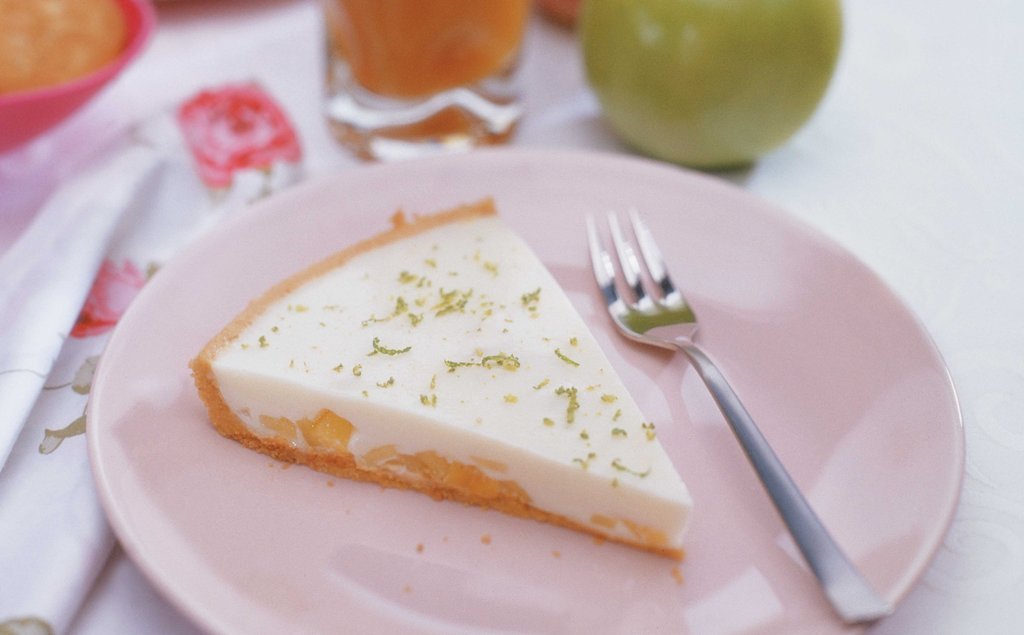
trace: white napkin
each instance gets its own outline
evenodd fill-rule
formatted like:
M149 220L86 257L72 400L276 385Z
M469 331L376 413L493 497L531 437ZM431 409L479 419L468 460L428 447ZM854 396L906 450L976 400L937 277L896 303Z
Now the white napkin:
M298 179L300 151L292 129L280 111L264 116L276 107L255 85L243 84L205 92L184 103L194 109L163 112L140 125L94 162L96 166L62 187L42 208L32 225L0 261L0 497L0 633L28 628L65 632L110 553L115 542L95 493L85 445L85 409L93 371L114 325L136 293L168 257L220 219ZM235 138L225 140L226 129L242 130ZM272 139L276 147L253 153ZM248 145L247 152L236 152L232 144ZM238 119L245 126L222 125Z
M0 350L0 455L0 466L4 463L46 377L63 345L61 334L69 333L122 216L128 213L141 188L151 180L161 160L152 147L132 146L117 153L96 170L79 177L58 192L40 212L24 235L0 260L0 333L4 333L4 345Z

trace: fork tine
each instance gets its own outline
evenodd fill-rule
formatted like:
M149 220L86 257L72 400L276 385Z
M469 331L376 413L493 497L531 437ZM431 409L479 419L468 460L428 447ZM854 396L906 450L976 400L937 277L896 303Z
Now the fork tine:
M632 245L624 236L616 214L610 211L607 218L612 241L620 263L620 268L625 282L634 293L638 306L642 308L649 308L652 302L643 283L639 261Z
M629 210L630 221L646 267L652 279L662 291L665 301L670 303L682 299L671 279L665 266L663 258L650 230L635 208Z
M620 300L615 285L615 272L611 257L604 248L598 234L595 222L592 215L588 215L586 219L588 241L592 264L592 268L597 284L601 291L607 305L611 306Z

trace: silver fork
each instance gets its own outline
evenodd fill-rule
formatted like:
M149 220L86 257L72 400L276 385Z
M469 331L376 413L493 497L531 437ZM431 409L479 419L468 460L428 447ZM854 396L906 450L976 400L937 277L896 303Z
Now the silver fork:
M635 341L684 352L715 400L835 611L845 622L856 623L874 620L892 613L892 606L878 595L837 545L797 487L724 376L707 355L694 341L699 326L696 315L672 282L651 232L633 209L630 213L632 229L640 255L626 238L614 212L608 215L609 232L617 254L621 277L635 299L631 302L624 300L617 291L615 262L603 245L593 217L587 217L587 231L594 274L613 321L624 335ZM641 258L654 288L650 289L641 269Z

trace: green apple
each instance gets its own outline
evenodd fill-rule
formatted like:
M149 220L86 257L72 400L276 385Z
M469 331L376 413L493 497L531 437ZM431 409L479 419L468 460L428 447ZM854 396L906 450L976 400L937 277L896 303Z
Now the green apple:
M824 95L836 65L842 34L841 0L585 0L580 17L580 35L587 80L597 96L608 121L627 143L654 157L699 168L724 168L746 164L785 141L807 121Z

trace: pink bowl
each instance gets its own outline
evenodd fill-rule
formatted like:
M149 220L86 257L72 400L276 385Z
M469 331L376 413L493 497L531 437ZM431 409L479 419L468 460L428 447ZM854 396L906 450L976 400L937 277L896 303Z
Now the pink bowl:
M90 74L59 85L0 95L0 153L9 151L40 135L64 120L89 100L139 54L155 28L155 14L150 0L117 0L124 12L126 19L126 45L120 54L111 62Z

